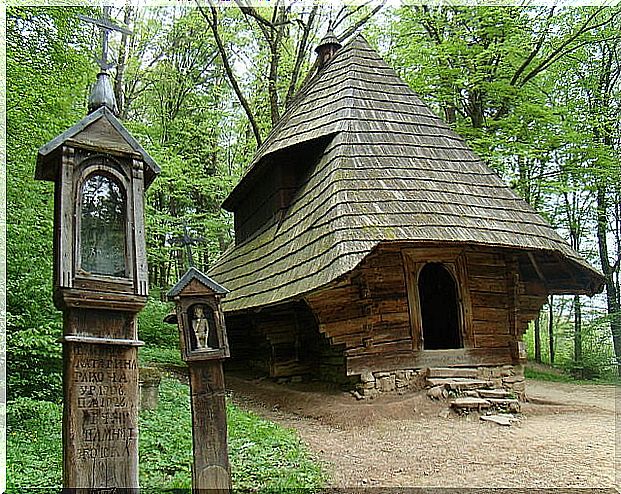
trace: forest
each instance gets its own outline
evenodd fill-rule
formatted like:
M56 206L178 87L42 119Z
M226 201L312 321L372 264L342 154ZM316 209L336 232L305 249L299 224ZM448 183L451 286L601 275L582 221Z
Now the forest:
M168 310L164 295L188 266L187 250L177 242L185 227L196 240L192 247L197 267L205 271L232 241L232 220L219 206L250 163L254 152L293 100L296 92L315 68L314 48L330 26L343 41L360 32L430 107L468 141L470 145L516 192L548 219L568 242L605 275L605 291L595 298L552 296L526 336L531 359L556 365L579 379L613 377L621 372L621 167L618 156L621 140L621 8L603 6L563 7L390 6L371 1L354 7L278 0L260 8L240 0L225 8L200 0L194 6L134 7L112 8L112 19L129 27L133 34L111 35L112 75L121 120L163 169L148 192L146 218L151 299L140 320L140 336L148 345L175 348L177 336L160 322ZM53 185L33 180L37 149L85 116L89 87L96 79L100 29L81 20L80 15L103 16L99 9L83 7L7 7L7 380L9 401L22 397L57 402L61 400L61 315L52 304Z

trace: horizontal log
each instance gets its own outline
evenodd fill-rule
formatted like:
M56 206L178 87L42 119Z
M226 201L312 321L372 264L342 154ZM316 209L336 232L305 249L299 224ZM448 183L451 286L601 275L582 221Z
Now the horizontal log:
M497 277L493 278L489 277L475 277L471 276L468 281L469 290L474 291L483 292L500 293L504 294L507 293L507 285L506 281L504 277Z
M327 336L332 338L356 332L360 332L375 320L379 321L379 317L375 316L368 317L364 316L348 320L325 323L319 325L319 330Z
M479 292L471 291L470 294L472 305L475 309L475 312L477 307L500 308L504 308L508 307L508 295L504 293L500 294L495 294L484 292Z
M499 266L477 264L472 264L468 263L467 268L468 276L480 278L493 278L495 279L501 276L505 276L506 271L504 266Z
M402 266L402 258L400 252L391 252L383 251L372 257L368 259L366 264L371 267L398 267Z
M362 347L349 349L345 352L346 358L358 355L377 355L387 353L393 353L403 351L408 351L412 349L412 342L410 338L398 341L376 343L375 341L370 347Z
M406 296L401 294L394 294L392 296L376 297L372 297L371 303L373 306L383 310L387 312L394 312L394 309L404 308L407 310L408 305L408 301Z
M502 334L509 335L509 328L508 319L501 323L490 321L473 321L473 332L475 335L487 335Z
M502 267L505 267L506 265L504 254L495 253L487 252L466 252L466 259L468 264L479 265Z
M477 348L503 348L509 346L513 339L510 335L506 334L496 334L492 335L482 334L474 334L475 346Z
M512 364L512 358L510 348L492 348L488 349L431 350L402 352L393 354L384 354L380 360L376 356L363 355L347 357L347 375L358 375L367 370L376 371L388 371L402 369L411 369L433 367L461 366L496 365Z
M501 324L508 324L508 309L504 308L484 307L476 307L472 312L472 317L474 321L480 321L491 322Z
M308 363L302 363L298 361L289 361L285 362L276 362L272 363L271 368L271 377L286 377L295 375L306 374L312 373L314 370L314 366Z

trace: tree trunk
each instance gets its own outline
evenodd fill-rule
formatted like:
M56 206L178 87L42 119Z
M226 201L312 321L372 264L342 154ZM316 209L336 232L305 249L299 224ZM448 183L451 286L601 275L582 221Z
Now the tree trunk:
M535 360L538 364L542 362L541 357L541 332L540 315L538 315L534 322L534 334L535 356Z
M549 345L550 365L554 365L555 350L554 343L554 326L553 321L554 323L553 302L553 295L549 295L549 308L548 327L549 341Z
M621 375L621 320L620 307L617 289L614 278L614 269L609 260L609 255L607 239L608 222L607 217L607 211L606 192L602 183L597 191L597 227L598 247L601 265L605 280L607 307L608 313L610 317L610 327L613 340L613 344L618 375Z
M127 59L127 55L128 35L124 32L121 37L121 42L119 48L118 59L114 83L114 91L117 103L119 114L119 119L124 120L127 116L127 107L125 99L124 84L124 74L126 69ZM125 26L129 26L132 19L133 7L130 5L126 5L124 9L124 21Z

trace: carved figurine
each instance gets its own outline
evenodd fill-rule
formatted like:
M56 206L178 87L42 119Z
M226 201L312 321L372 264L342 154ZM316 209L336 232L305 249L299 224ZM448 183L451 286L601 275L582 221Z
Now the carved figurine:
M195 309L194 313L194 317L192 321L192 326L196 336L197 340L197 345L198 349L209 349L208 343L209 331L210 330L208 320L204 313L204 307L199 305Z

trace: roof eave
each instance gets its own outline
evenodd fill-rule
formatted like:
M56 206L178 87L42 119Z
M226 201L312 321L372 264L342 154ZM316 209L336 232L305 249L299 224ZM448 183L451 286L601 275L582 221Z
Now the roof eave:
M153 159L147 152L136 140L110 110L106 107L101 107L81 120L73 126L51 140L40 148L37 155L37 159L35 171L35 179L55 181L57 176L54 170L50 169L48 165L50 156L66 142L84 130L89 126L101 118L105 117L120 135L125 139L132 149L141 156L145 164L145 189L147 189L153 181L160 174L161 169Z
M183 290L192 280L196 280L211 290L218 295L224 296L230 291L208 276L203 273L195 267L190 267L175 285L171 288L167 294L167 297L170 301L180 294Z

